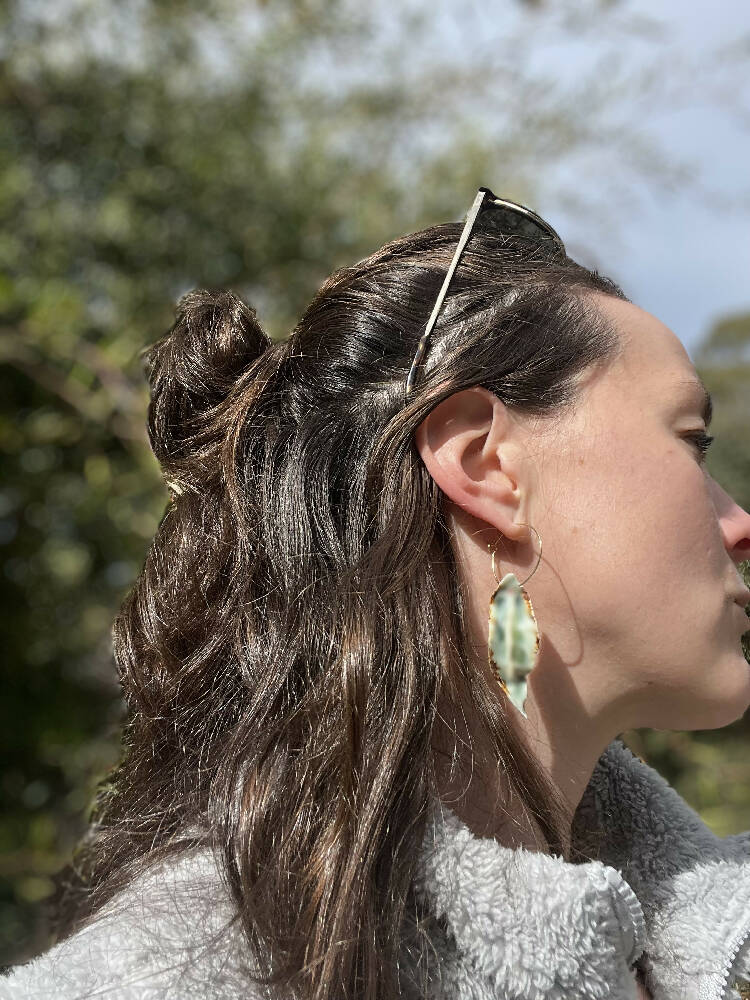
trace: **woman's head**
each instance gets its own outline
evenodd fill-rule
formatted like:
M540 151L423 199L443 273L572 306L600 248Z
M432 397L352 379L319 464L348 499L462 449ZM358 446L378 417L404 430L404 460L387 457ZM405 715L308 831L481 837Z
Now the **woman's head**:
M115 653L129 709L123 761L102 793L95 836L78 863L95 888L79 912L93 912L130 874L175 849L182 830L200 830L218 852L261 971L274 976L282 992L319 997L398 995L397 951L403 929L420 924L411 884L429 797L438 791L436 745L465 756L476 754L479 770L502 769L512 790L537 817L551 849L562 849L570 816L531 755L493 678L476 666L472 582L463 572L458 516L514 538L513 520L532 521L542 534L559 508L575 545L574 503L562 472L544 492L546 470L533 464L539 445L519 429L538 427L539 441L552 442L560 421L576 422L581 395L624 354L619 309L630 308L613 283L536 243L476 230L456 272L417 385L405 401L405 378L461 230L447 224L396 241L327 280L287 341L271 344L249 308L230 293L194 292L180 300L175 325L146 355L151 387L149 437L173 495L136 584L114 624ZM429 462L430 430L447 442L462 420L487 420L488 405L502 427L519 427L517 437L490 436L454 453L481 462L498 445L494 503L500 522L468 508ZM469 717L473 745L462 744L457 719ZM575 477L587 474L585 452L575 453ZM516 469L528 485L521 490L506 475Z
M420 453L448 500L474 602L475 646L486 633L486 609L495 584L485 543L502 537L503 570L529 575L536 541L520 525L533 524L543 540L543 561L527 585L543 637L538 663L529 681L531 730L541 722L548 735L566 728L603 746L621 731L637 727L685 730L723 726L742 716L750 703L750 673L739 640L750 624L741 606L750 599L736 566L750 555L750 518L704 470L701 442L710 419L710 401L679 339L654 317L620 298L593 293L588 303L616 333L619 347L605 363L589 370L581 382L575 404L541 420L505 405L497 396L477 387L455 395L433 410L417 432Z

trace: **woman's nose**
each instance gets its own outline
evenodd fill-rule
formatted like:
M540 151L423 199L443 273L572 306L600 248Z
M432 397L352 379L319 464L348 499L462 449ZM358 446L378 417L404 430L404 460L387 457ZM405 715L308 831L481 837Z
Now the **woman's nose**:
M719 484L712 480L712 491L714 504L718 515L725 546L732 559L737 563L750 559L750 513L738 505L734 500Z

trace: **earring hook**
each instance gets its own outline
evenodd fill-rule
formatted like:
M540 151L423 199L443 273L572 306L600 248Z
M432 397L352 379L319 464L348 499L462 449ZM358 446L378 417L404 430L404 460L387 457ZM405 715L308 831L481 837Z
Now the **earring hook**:
M541 537L535 528L531 525L525 522L519 522L520 525L529 527L535 534L539 541L539 550L537 556L537 560L533 570L524 580L519 586L523 587L534 574L538 568L541 561L542 553L542 541ZM493 548L489 542L487 548L491 550L492 562L492 569L496 582L500 584L495 565L495 559L496 549L500 540L498 540Z

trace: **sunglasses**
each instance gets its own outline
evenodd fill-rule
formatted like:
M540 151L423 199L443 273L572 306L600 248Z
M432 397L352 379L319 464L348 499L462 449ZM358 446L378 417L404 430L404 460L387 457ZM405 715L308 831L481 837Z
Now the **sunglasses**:
M433 329L462 253L470 237L477 219L481 216L483 227L498 234L522 237L539 241L551 241L562 253L566 253L563 242L555 230L536 213L524 206L498 197L488 188L480 187L468 214L452 260L424 331L418 345L406 382L406 393L407 397L413 387Z

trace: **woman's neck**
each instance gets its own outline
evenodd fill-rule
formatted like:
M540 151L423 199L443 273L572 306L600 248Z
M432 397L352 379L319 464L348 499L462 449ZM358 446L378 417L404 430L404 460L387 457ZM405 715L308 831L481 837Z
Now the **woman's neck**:
M477 837L495 839L509 847L522 847L534 851L546 851L546 841L539 825L514 790L508 777L497 763L495 755L482 744L475 727L470 732L465 713L460 713L460 722L443 707L439 713L433 736L433 751L438 794L441 801L453 811Z

